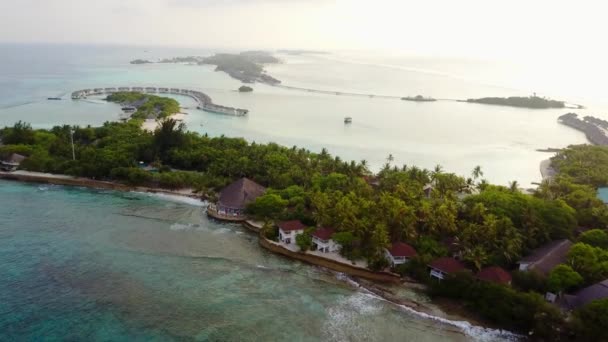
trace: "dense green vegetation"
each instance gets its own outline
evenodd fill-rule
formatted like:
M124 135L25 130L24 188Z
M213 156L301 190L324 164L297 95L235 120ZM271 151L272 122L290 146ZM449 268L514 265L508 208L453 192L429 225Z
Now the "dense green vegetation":
M544 98L536 96L532 96L528 97L512 97L504 98L494 97L490 97L475 99L469 99L465 102L476 103L498 105L517 107L531 108L535 109L554 108L564 108L566 104L562 101L558 101Z
M253 90L253 88L246 86L242 86L238 88L239 92L252 92Z
M27 124L21 122L1 130L0 158L16 152L27 156L21 167L27 170L66 174L125 182L129 184L174 188L191 187L210 195L239 177L246 176L270 189L248 207L249 214L269 223L275 220L299 219L308 226L327 226L337 230L334 239L343 246L341 253L348 259L365 259L372 270L387 267L383 251L392 241L405 241L416 248L419 255L396 271L432 285L432 295L459 299L483 317L504 327L549 340L564 338L564 331L578 332L577 337L590 335L603 321L586 318L604 310L604 306L586 307L574 314L575 319L567 321L557 309L542 300L544 290L568 292L608 277L607 223L608 214L603 203L596 198L595 187L606 184L598 170L608 170L605 148L574 147L560 151L553 161L560 172L552 181L542 183L535 195L522 194L515 185L509 187L490 185L485 181L480 167L475 168L467 178L443 171L439 166L432 171L410 166L393 166L391 155L378 175L372 175L365 162L344 161L324 151L318 153L271 144L248 143L244 139L221 137L214 138L187 131L185 125L166 118L155 132L142 131L140 119L124 123L107 123L100 127L80 127L60 126L47 130L34 130ZM495 264L511 270L519 258L546 242L568 237L577 242L570 251L566 264L555 269L546 279L530 272L514 272L512 288L481 283L469 275L458 275L436 284L428 279L427 264L436 257L459 254L471 271ZM296 241L302 249L310 248L310 230ZM161 172L151 173L139 167L140 163L155 165ZM69 133L73 127L76 159L72 159ZM276 228L267 223L264 233L270 237L277 236ZM124 94L120 101L132 101L134 94ZM575 232L581 227L589 229L580 236Z
M107 96L106 101L118 103L124 106L132 106L138 109L131 117L135 119L142 119L153 118L155 119L168 117L179 112L180 110L179 102L172 98L164 97L136 92L117 92Z
M268 53L257 51L249 51L236 54L220 53L212 56L203 58L200 64L209 64L217 66L216 70L225 72L234 78L246 83L252 83L259 81L274 84L281 82L264 73L264 69L263 64L276 63L280 61Z

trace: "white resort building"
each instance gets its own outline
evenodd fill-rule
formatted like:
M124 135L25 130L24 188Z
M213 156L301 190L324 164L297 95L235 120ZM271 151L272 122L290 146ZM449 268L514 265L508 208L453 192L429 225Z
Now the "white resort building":
M334 230L330 228L321 228L317 230L312 234L313 249L324 253L337 252L340 250L341 246L332 239L333 233L334 235Z
M408 244L400 242L396 242L391 245L391 247L385 250L385 254L387 259L390 263L392 267L408 262L409 260L417 255L416 251L413 247Z
M291 221L286 221L280 222L276 225L279 227L279 239L282 243L289 244L296 244L296 236L301 234L305 232L306 227L301 221L297 220L293 220Z

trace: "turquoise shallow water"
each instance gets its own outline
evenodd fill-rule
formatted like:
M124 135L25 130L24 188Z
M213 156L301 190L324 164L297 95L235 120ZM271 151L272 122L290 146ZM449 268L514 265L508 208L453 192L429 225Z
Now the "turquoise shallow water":
M217 136L243 137L256 142L275 142L288 146L296 145L320 152L323 147L345 160L366 160L373 170L378 171L391 153L396 164L432 168L440 164L446 169L468 177L475 166L481 165L487 180L506 185L515 179L524 187L540 180L539 163L551 155L535 151L540 148L562 147L587 141L583 134L558 123L557 118L568 110L534 110L443 101L424 103L387 99L316 94L255 84L253 93L242 94L236 91L241 83L209 66L171 65L129 65L133 58L155 59L165 57L212 54L209 50L128 47L17 45L0 45L0 125L12 125L18 120L28 121L35 127L47 128L59 124L98 125L108 120L118 120L120 110L118 106L97 101L55 101L46 101L47 97L65 95L72 91L87 88L129 85L180 87L204 91L218 104L250 109L248 117L231 117L195 110L190 99L179 98L189 115L184 119L190 130ZM406 96L419 94L441 98L465 99L471 97L529 95L534 91L542 92L552 87L521 81L534 74L515 72L501 63L484 64L448 59L429 59L383 56L370 57L336 53L324 57L278 55L285 63L268 66L268 72L288 85L320 89ZM568 92L554 95L558 98L588 105L588 110L578 112L582 115L592 114L601 117L608 107L594 104L591 99L575 98ZM503 86L513 77L521 87ZM347 116L353 117L353 123L345 127L343 120Z
M38 341L67 340L111 341L170 341L177 340L232 341L462 341L477 338L496 340L496 336L485 332L424 318L355 288L341 276L307 265L270 254L259 247L255 236L237 225L210 222L203 216L201 207L142 194L101 191L55 186L32 185L0 181L0 340ZM404 295L424 302L424 297L405 291Z

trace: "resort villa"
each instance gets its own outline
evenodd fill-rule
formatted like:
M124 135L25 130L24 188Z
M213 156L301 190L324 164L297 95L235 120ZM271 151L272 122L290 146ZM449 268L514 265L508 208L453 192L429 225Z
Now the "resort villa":
M408 262L409 260L417 255L416 250L411 246L405 243L400 242L396 242L391 245L391 247L385 250L385 254L387 259L390 263L392 267Z
M334 233L334 230L330 228L321 228L312 233L313 249L324 253L337 252L339 251L341 246L331 239Z
M593 301L608 298L608 279L605 280L585 288L579 291L574 295L564 295L563 306L571 310L580 308L584 306Z
M563 240L553 241L535 250L528 256L518 262L520 271L528 271L532 270L546 276L558 265L566 261L567 254L570 249L572 242L566 239Z
M18 154L14 153L10 155L10 157L5 160L0 162L0 170L5 171L9 171L9 172L17 170L17 169L20 165L26 158L25 156Z
M306 227L301 221L297 220L290 221L286 221L280 222L277 225L279 229L279 241L286 244L295 244L296 240L296 236L304 233Z
M219 198L217 203L209 205L207 212L211 216L220 219L224 219L234 221L245 220L245 212L246 206L257 198L265 193L266 189L262 186L247 178L241 178L223 189L220 193Z
M497 266L491 266L482 269L478 273L476 277L480 280L494 283L499 284L510 285L512 279L511 274L502 268Z
M437 259L433 261L428 265L430 269L430 276L442 280L448 275L456 273L462 271L466 269L464 265L459 261L453 258L449 257L443 257Z

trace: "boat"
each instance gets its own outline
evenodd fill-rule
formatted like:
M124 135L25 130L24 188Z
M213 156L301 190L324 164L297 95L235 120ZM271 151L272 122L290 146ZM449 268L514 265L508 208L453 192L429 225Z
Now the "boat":
M345 117L344 119L344 123L347 124L351 124L352 122L352 118L350 117Z
M47 100L63 100L59 97L48 97Z

